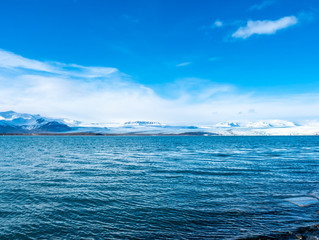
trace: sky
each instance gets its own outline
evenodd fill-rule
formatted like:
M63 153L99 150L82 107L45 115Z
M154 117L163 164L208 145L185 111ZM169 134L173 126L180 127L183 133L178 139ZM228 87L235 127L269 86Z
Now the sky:
M36 113L51 117L61 117L93 122L115 122L143 120L180 124L206 124L223 121L274 119L297 121L317 120L319 116L319 2L315 0L292 1L288 0L147 0L119 0L115 1L79 0L1 0L0 8L0 111L13 110L19 112Z

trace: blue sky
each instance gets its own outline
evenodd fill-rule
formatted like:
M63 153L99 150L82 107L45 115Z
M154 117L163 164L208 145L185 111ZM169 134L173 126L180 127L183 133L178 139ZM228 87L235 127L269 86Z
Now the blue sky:
M31 79L24 76L33 76L32 80L41 78L41 84L49 85L48 75L54 84L67 78L68 84L59 87L65 90L71 84L81 86L90 82L89 93L95 94L95 100L82 111L94 116L87 120L135 120L139 118L172 122L183 122L185 118L192 122L202 122L205 117L207 122L241 118L283 118L290 119L307 118L312 119L318 117L317 101L319 86L319 46L319 29L318 24L319 2L315 0L292 1L288 0L251 0L241 1L215 0L135 1L51 0L5 0L0 2L0 48L3 54L9 54L11 61L23 57L24 64L6 64L6 57L0 67L2 94L19 96L14 99L0 102L0 110L9 109L23 111L37 111L42 114L75 117L87 119L80 108L73 112L74 107L65 108L67 100L61 95L56 105L47 100L54 110L50 111L37 103L38 99L28 96ZM113 94L112 102L118 102L123 93L115 82L122 86L126 85L130 93L126 104L110 106L105 110L92 111L92 106ZM87 75L88 67L100 67L99 74L93 78ZM148 114L154 103L162 115ZM108 76L102 68L115 69L116 75ZM49 73L38 68L38 64L46 64L45 68L55 68ZM293 102L297 107L289 112L283 111L279 106L285 109ZM244 99L242 106L237 106L229 100ZM137 95L141 98L135 102L136 106L132 107L132 97ZM176 107L167 112L159 110L173 105ZM271 105L275 100L279 109L272 111ZM148 93L137 91L136 86L147 89ZM296 115L298 107L309 110ZM52 94L55 88L46 86L45 90ZM227 114L222 112L216 104L228 110ZM189 111L188 115L174 113L180 111ZM127 108L136 110L130 116ZM156 99L143 99L150 94ZM175 116L170 118L160 117L165 114ZM101 98L101 88L106 91ZM33 87L44 90L34 83ZM199 114L206 111L211 115ZM75 76L74 71L83 74ZM79 103L74 96L73 103ZM26 95L30 102L26 105ZM149 105L143 106L146 101Z

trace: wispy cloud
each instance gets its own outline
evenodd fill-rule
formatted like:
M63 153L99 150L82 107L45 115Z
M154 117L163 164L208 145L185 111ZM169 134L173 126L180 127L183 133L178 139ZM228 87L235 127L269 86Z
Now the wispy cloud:
M181 67L186 66L191 64L191 62L183 62L181 63L176 65L176 67Z
M218 19L216 20L215 21L215 22L209 25L205 25L200 28L206 30L210 30L212 29L224 27L226 24L222 21Z
M11 110L22 112L37 113L51 117L62 117L92 122L120 122L134 120L144 120L159 121L165 123L185 123L190 124L211 123L228 120L278 118L293 120L305 116L309 119L319 118L319 94L308 94L273 96L257 96L253 94L241 92L234 86L227 84L218 84L211 81L195 78L184 78L170 84L166 85L166 93L162 94L145 85L132 81L129 77L115 68L101 67L89 67L72 64L66 64L50 62L44 62L28 59L1 49L0 54L0 111ZM254 113L249 112L254 108ZM238 111L243 113L238 115Z
M62 75L66 74L72 76L84 76L87 78L93 78L105 76L118 71L116 68L96 67L87 67L74 64L66 64L55 62L43 62L22 57L11 52L5 51L0 49L0 67L3 68L15 70L19 69L24 71L29 70L50 74L55 74Z
M6 51L0 49L0 59L1 67L11 69L17 68L21 68L30 69L38 71L51 72L55 71L54 67L53 67L48 64L39 61L28 59L10 52Z
M223 22L219 20L217 20L214 22L214 26L218 27L222 27L223 26Z
M273 34L277 32L279 30L289 27L298 23L298 19L294 16L288 16L277 20L271 21L273 20L252 21L248 21L246 26L242 27L240 27L237 31L232 34L232 37L237 38L241 38L245 39L253 35L254 34Z
M298 20L302 21L303 22L310 22L314 20L315 18L315 12L319 12L317 10L314 10L310 11L303 11L298 14Z
M252 11L255 10L260 10L268 6L272 5L277 1L273 0L266 0L262 2L261 3L252 5L248 10Z

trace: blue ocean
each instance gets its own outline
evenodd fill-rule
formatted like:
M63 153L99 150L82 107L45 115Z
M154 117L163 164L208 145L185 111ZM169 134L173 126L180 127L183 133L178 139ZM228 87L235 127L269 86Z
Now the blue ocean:
M319 137L212 137L190 136L64 136L0 136L0 239L237 239L262 236L292 231L300 227L313 225L319 223L318 204L299 206L287 200L292 198L309 197L319 193Z

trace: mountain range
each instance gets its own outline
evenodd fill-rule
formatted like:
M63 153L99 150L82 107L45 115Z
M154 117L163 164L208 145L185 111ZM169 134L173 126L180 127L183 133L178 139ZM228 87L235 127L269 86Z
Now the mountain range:
M87 134L110 135L201 135L208 136L217 135L226 136L267 135L319 135L319 121L308 122L301 124L283 120L244 121L240 122L221 122L208 125L170 125L152 121L132 121L121 123L86 123L74 120L53 118L49 118L38 115L23 113L19 113L12 111L0 112L0 134Z

